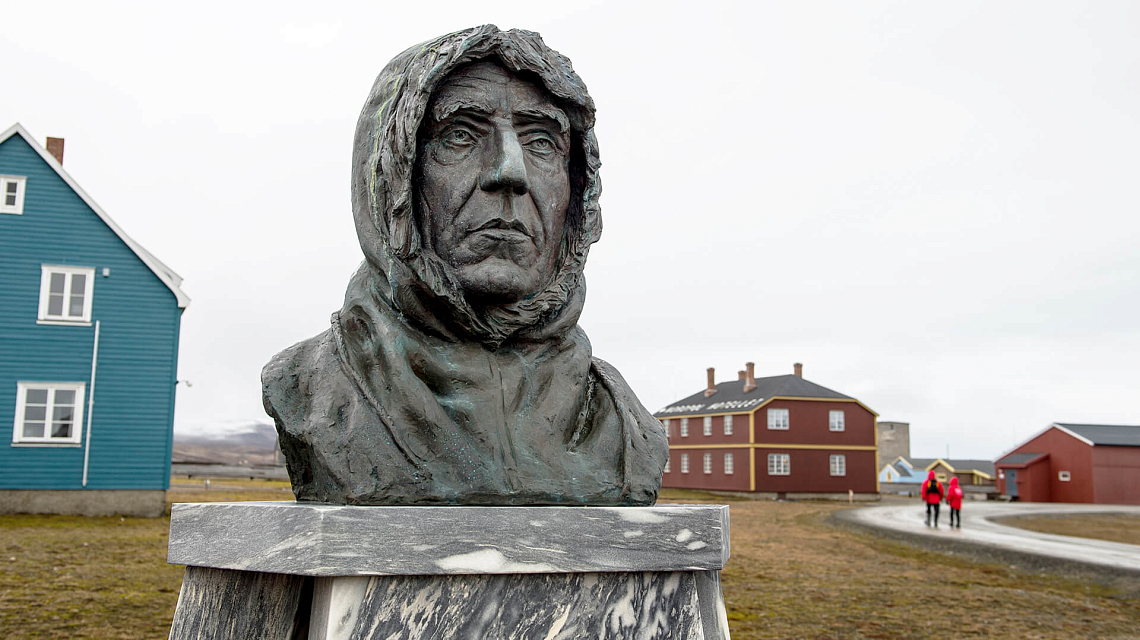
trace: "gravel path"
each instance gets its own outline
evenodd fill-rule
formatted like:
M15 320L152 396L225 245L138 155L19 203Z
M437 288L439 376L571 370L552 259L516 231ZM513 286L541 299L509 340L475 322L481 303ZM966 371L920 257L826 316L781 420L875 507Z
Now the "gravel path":
M925 506L917 501L906 505L884 506L845 510L837 514L842 519L854 524L890 532L899 532L911 537L921 537L933 544L949 542L956 546L963 543L1023 554L1027 553L1055 559L1140 573L1140 546L1093 539L1046 534L1001 524L994 519L1012 516L1035 515L1068 515L1098 513L1118 513L1140 515L1140 506L1039 503L1014 503L992 502L963 504L961 529L949 527L948 507L943 505L938 528L925 526Z

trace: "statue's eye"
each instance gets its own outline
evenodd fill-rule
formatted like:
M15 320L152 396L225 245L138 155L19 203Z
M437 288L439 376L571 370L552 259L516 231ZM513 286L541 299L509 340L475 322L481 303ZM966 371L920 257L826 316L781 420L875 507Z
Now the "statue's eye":
M453 128L445 133L442 141L447 144L457 146L468 146L474 144L475 140L474 135L468 130L463 128Z
M524 143L526 148L533 153L544 156L549 155L558 151L558 146L551 138L545 135L535 135L530 137Z

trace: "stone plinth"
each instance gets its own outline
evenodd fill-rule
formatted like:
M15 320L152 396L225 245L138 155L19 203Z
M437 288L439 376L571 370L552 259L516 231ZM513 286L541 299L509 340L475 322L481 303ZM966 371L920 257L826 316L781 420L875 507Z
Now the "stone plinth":
M290 639L421 638L524 639L643 638L728 639L728 631L718 574L729 557L728 507L697 505L642 507L357 507L280 502L180 504L173 505L168 561L188 565L170 638L275 638Z

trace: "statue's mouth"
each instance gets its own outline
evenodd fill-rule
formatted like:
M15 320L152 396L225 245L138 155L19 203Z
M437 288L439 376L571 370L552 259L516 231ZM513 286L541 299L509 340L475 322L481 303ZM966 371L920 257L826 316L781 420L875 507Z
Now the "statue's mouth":
M495 228L483 229L475 231L472 235L476 235L482 238L506 243L517 244L529 241L530 237L526 234L519 231Z
M529 241L532 237L523 223L517 219L509 220L498 217L493 217L475 228L469 235L485 239L514 244Z

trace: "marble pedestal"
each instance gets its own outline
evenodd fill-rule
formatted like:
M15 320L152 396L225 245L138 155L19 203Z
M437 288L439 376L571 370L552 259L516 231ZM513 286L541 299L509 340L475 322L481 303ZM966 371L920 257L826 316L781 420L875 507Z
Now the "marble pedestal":
M728 506L682 505L647 507L358 507L281 502L175 504L172 508L168 562L188 565L169 638L310 640L431 638L569 640L607 638L728 640L729 634L718 574L729 557Z

